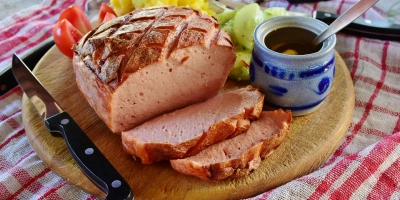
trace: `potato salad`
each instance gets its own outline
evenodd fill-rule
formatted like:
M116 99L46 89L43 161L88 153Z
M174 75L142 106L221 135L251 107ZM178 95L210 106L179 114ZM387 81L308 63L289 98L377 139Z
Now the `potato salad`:
M110 2L116 12L119 16L126 14L137 8L144 8L153 6L157 6L170 5L181 7L179 6L186 6L190 7L194 9L201 10L203 14L214 15L215 15L215 13L210 7L209 9L208 1L206 0L111 0Z

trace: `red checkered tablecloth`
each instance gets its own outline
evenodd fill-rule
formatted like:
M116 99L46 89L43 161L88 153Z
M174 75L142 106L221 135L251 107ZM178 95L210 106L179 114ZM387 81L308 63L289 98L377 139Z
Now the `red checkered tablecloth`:
M336 49L344 60L351 74L355 88L355 112L349 129L343 142L330 158L316 171L271 190L250 199L400 199L400 46L399 42L371 39L338 33ZM46 167L31 147L25 133L22 122L21 105L22 90L16 86L8 93L0 97L0 199L94 199L97 198L76 188L61 178ZM0 71L11 62L12 53L23 54L50 36L52 26L56 21L61 10L74 3L83 7L86 1L68 0L62 1L44 0L39 4L28 7L7 18L0 21ZM335 0L304 4L290 4L283 0L275 0L263 4L268 7L284 7L288 10L310 14L316 9L341 14L357 0ZM381 0L362 17L374 20L382 20L400 23L400 0Z

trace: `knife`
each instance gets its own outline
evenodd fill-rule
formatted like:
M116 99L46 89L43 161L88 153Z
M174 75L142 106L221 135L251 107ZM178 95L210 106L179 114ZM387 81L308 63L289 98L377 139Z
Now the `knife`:
M54 42L53 37L50 38L44 41L34 48L33 48L22 57L21 57L24 62L28 67L32 70L39 61L44 54L54 45ZM10 65L6 66L5 70L3 71L0 70L0 96L6 93L13 88L18 85L12 73L11 67L11 63Z
M68 148L73 158L84 173L97 187L107 194L106 199L133 199L133 194L128 184L118 172L105 157L81 129L68 113L63 110L37 79L21 59L14 53L12 60L12 71L18 83L38 112L43 119L46 127L53 136L63 136L66 142Z
M341 32L359 36L377 39L385 40L400 41L400 25L384 21L377 21L366 19L361 18L357 18L357 19L345 27ZM330 24L340 16L337 14L320 11L314 11L313 18L320 20L328 24Z
M340 31L341 32L359 36L377 39L386 40L400 41L400 25L388 22L382 21L377 21L360 18L358 18ZM229 1L227 0L210 0L210 2L214 8L221 12L226 9L231 9L240 8L246 5L246 3ZM312 17L316 19L320 20L328 24L332 23L340 15L332 13L320 11L314 11ZM289 15L307 16L310 17L310 15L288 11ZM261 1L256 1L256 3L261 3L266 0L259 0ZM260 5L261 10L267 9Z

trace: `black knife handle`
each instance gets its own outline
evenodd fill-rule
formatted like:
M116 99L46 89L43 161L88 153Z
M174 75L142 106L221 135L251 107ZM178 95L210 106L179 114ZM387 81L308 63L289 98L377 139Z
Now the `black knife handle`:
M118 200L125 199L133 199L133 194L128 183L123 178L93 143L69 115L68 113L62 112L45 120L47 128L52 132L58 132L62 134L71 153L74 159L80 168L93 183L104 192L107 194L106 199L114 199Z
M359 18L354 21L341 30L341 32L355 35L365 37L384 40L400 41L400 25L383 21L377 21ZM312 17L322 21L328 24L332 23L335 20L340 16L337 14L319 11L315 11Z

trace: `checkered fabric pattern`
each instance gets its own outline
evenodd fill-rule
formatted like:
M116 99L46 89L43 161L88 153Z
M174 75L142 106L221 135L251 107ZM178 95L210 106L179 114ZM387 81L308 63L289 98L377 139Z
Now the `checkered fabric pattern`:
M91 195L87 194L71 185L67 182L55 174L47 167L43 163L33 150L26 136L22 121L21 100L23 92L20 87L16 87L8 93L0 97L0 199L95 199Z
M399 42L371 39L338 33L336 49L344 60L349 70L355 86L355 110L350 127L343 142L330 158L316 171L292 181L286 184L249 199L400 199L400 46ZM95 197L76 188L55 174L47 167L43 163L33 150L25 134L22 122L21 109L22 90L16 87L0 98L0 199L95 199ZM0 68L10 63L12 52L22 53L51 36L51 28L57 19L59 12L70 4L76 3L83 6L85 2L69 0L63 1L55 1L45 0L39 5L30 7L0 22ZM354 4L357 0L334 0L308 4L290 4L283 0L275 0L263 4L267 7L280 6L292 11L311 14L316 9L340 14ZM362 16L374 20L388 20L400 24L400 0L382 0Z

